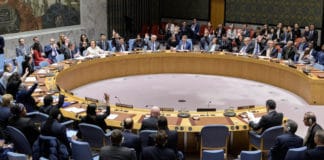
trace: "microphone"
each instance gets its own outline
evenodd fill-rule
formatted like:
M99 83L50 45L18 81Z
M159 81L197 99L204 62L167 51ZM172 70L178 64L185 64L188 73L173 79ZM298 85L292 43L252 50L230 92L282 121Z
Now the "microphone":
M121 104L120 98L117 96L113 97L116 99L117 99L118 103ZM119 111L117 107L120 105L116 105L116 107L115 111ZM122 107L121 106L120 111L122 111Z
M208 107L207 112L207 116L209 116L209 113L208 112L210 108L210 103L211 105L212 101L209 101L207 105L207 109Z

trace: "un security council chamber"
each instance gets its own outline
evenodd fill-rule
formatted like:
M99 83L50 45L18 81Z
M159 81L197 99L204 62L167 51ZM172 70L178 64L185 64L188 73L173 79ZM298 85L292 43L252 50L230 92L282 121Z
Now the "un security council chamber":
M318 0L129 0L0 0L0 160L324 160L324 68L324 0Z

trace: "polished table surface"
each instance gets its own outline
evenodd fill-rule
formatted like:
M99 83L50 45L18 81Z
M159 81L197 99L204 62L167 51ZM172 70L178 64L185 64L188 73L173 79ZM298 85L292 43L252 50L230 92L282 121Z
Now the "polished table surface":
M268 59L257 59L249 57L233 55L228 55L223 53L215 54L209 54L193 53L189 53L153 53L125 55L121 54L105 58L98 58L85 61L64 61L57 65L50 65L49 70L54 73L54 77L48 77L41 74L35 74L40 82L42 81L46 86L47 90L55 90L56 83L61 88L61 92L67 96L67 100L76 103L66 108L61 109L64 116L73 119L78 119L85 114L86 103L89 103L82 97L78 97L73 95L70 90L96 81L125 76L146 74L169 73L179 73L202 74L228 76L253 80L277 86L295 93L303 98L310 104L324 104L324 94L320 94L324 89L324 80L317 77L316 75L321 72L312 69L310 74L306 75L301 69L304 65L297 65L297 69L289 67L282 63L277 63ZM198 121L191 118L177 118L177 112L164 111L163 113L168 119L170 128L183 132L199 132L204 125L211 124L223 124L228 126L231 131L243 131L249 129L247 123L240 116L230 117L225 117L222 110L214 112L203 112L189 111L191 116L200 117ZM141 124L141 120L149 114L149 110L135 107L131 109L129 108L117 107L112 105L112 114L106 119L106 123L111 126L120 127L123 119L127 117L132 117L135 123L134 128L139 129ZM261 106L260 107L250 108L235 111L238 115L247 111L251 111L256 112L260 116L266 112L265 108ZM59 72L55 69L60 68L65 68Z

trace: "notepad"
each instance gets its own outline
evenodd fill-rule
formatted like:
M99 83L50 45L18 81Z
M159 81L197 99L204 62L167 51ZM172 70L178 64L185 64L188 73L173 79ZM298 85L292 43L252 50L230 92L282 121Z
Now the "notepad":
M36 77L27 77L25 81L26 82L36 82L37 81Z
M42 69L41 68L38 72L38 74L46 74L48 72L46 70Z
M76 135L77 134L77 130L72 130L68 129L67 131L66 129L66 135L68 138L72 138L71 137Z
M107 119L113 120L118 117L118 114L109 114L111 115L107 116Z
M65 108L65 110L70 112L77 113L85 112L85 109L84 108L70 107L69 108Z

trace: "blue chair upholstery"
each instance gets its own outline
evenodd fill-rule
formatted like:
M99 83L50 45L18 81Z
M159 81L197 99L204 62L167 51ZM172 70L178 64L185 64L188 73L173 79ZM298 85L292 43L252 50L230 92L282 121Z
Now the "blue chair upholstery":
M57 62L59 62L64 61L65 57L64 58L64 54L59 54L55 57Z
M141 144L142 150L143 148L148 146L149 135L154 134L158 133L157 132L156 130L144 130L140 131L139 135L141 143Z
M323 71L324 69L324 65L318 64L320 63L316 63L312 66L316 69L321 70Z
M260 150L256 150L254 151L241 151L240 156L240 160L261 160L261 152Z
M267 151L275 144L275 140L277 136L281 135L283 132L283 127L281 126L275 126L267 129L260 135L253 131L249 132L249 149L255 148L261 150L263 153L263 151Z
M27 160L27 156L24 154L17 153L13 152L8 152L7 155L9 160Z
M21 153L28 155L30 155L32 154L32 150L31 146L28 141L24 134L20 131L14 127L10 126L7 126L7 130L10 137L14 145L14 150L15 148L16 152Z
M18 56L17 58L16 56L16 60L18 67L18 72L21 76L23 72L22 64L24 61L24 56Z
M32 122L35 123L40 123L44 122L48 119L49 115L42 113L38 111L33 111L35 112L30 112L25 115L30 118L31 118Z
M56 137L40 135L38 140L34 143L33 148L33 159L40 159L40 157L51 159L68 159L69 155L66 146L65 146L59 142L59 141Z
M214 150L223 149L227 155L227 147L229 136L229 130L227 126L223 125L207 125L203 127L201 131L201 148L200 155L202 156L203 149L204 150ZM218 136L215 136L216 135Z
M39 64L39 65L41 68L49 66L49 65L48 61L41 61Z
M224 150L220 149L222 150L204 150L202 154L202 160L224 160Z
M302 146L304 147L294 148L289 149L286 155L285 160L291 160L304 159L304 155L306 150L307 150L307 147L306 146Z
M190 47L191 45L190 51L194 50L193 49L193 44L192 39L189 39L188 37L187 41L191 44Z
M3 72L4 70L5 60L5 58L4 54L0 54L0 72Z
M95 156L95 158L92 154L89 143L87 142L75 141L77 140L73 140L71 141L72 145L72 158L76 160L86 159L89 160L99 158L96 154Z
M82 140L87 142L90 144L91 148L93 148L97 150L99 150L101 147L109 144L109 134L105 134L105 132L98 126L90 124L84 123L80 123L79 125L79 129L81 133L82 137Z
M128 51L132 51L133 50L133 46L135 41L135 39L129 39L128 44Z
M112 51L113 52L112 40L108 40L109 47L109 51Z

